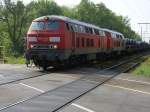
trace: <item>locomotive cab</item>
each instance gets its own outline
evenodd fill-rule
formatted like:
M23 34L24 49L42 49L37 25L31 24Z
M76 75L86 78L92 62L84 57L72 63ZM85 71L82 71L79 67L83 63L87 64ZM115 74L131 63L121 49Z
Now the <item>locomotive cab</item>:
M63 60L64 56L63 57L64 47L64 26L64 22L58 19L46 17L44 16L45 17L41 17L34 20L31 25L27 34L27 53L30 54L30 59L34 61L35 65L44 66L49 66L48 63L48 62L52 65L53 63L58 61Z
M63 32L61 30L61 23L62 25L61 21L56 20L44 19L39 21L36 21L38 20L33 21L31 25L27 34L27 40L28 48L31 49L49 48L53 49L53 48L55 49L59 47L61 47L62 40L63 36Z

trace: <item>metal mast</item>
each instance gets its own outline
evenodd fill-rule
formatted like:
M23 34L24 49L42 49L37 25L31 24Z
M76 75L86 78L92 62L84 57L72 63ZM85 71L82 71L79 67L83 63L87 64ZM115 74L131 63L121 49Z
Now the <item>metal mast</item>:
M150 23L144 22L146 23L138 23L140 27L140 33L139 33L141 36L142 40L146 40L145 39L149 41L150 44Z

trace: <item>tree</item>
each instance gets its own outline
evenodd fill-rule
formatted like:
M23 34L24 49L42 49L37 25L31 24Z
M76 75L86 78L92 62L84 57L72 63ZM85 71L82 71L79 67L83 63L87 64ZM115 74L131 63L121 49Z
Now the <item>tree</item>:
M137 34L131 29L130 25L130 21L128 17L124 17L119 15L117 15L106 7L103 3L95 4L92 2L88 0L81 0L80 4L76 6L76 7L72 9L75 12L74 16L75 18L80 20L83 21L93 24L94 24L100 27L105 28L106 28L120 32L124 34L126 38L131 38L138 39L140 38L138 34ZM66 14L65 12L64 14Z
M95 4L91 2L88 0L82 0L80 4L74 9L75 13L75 17L80 20L83 21L91 23L95 23L94 20L95 22L96 13L95 15L96 11Z
M66 16L71 18L75 18L75 10L74 12L75 8L71 8L64 6L61 7L62 13L62 14Z
M48 0L38 0L36 3L35 1L33 6L35 11L36 9L36 17L38 17L48 15L61 15L62 14L62 10L61 9L54 1Z
M11 1L12 0L4 0L4 7L2 13L5 18L6 18L5 21L7 27L7 31L12 44L12 52L14 53L18 52L22 52L23 51L22 42L21 44L23 33L22 31L24 26L26 26L26 24L28 16L28 12L29 12L31 7L25 6L22 1L17 1L16 3Z

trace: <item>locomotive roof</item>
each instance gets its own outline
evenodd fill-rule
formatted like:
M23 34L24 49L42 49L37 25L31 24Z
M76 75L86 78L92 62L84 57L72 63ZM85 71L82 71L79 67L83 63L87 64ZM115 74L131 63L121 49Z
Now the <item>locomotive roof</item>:
M100 30L101 29L101 30L103 29L99 27L95 25L83 22L80 21L75 19L72 19L68 17L63 16L51 15L47 15L49 16L44 16L37 18L34 20L32 21L41 21L45 19L46 18L48 18L54 20L61 20L72 23L85 26L95 28Z
M107 31L111 33L115 33L115 34L123 36L124 39L124 35L122 33L112 30L103 28L104 31Z
M69 17L64 16L52 15L46 15L48 16L44 16L37 18L34 20L32 21L41 21L47 18L53 20L61 20L67 22L76 24L85 26L90 27L101 30L106 31L120 35L124 36L123 35L123 34L119 32L108 29L98 27L98 26L88 23L82 22L78 20L69 18Z

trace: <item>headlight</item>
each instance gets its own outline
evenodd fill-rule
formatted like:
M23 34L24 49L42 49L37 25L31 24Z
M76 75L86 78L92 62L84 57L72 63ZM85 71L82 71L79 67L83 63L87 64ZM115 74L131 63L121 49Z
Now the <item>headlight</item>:
M60 42L60 37L49 37L49 41L52 42Z
M28 37L28 42L37 42L37 37Z
M35 46L31 44L30 47L31 48L33 48Z
M55 50L56 49L59 47L56 45L53 46Z

